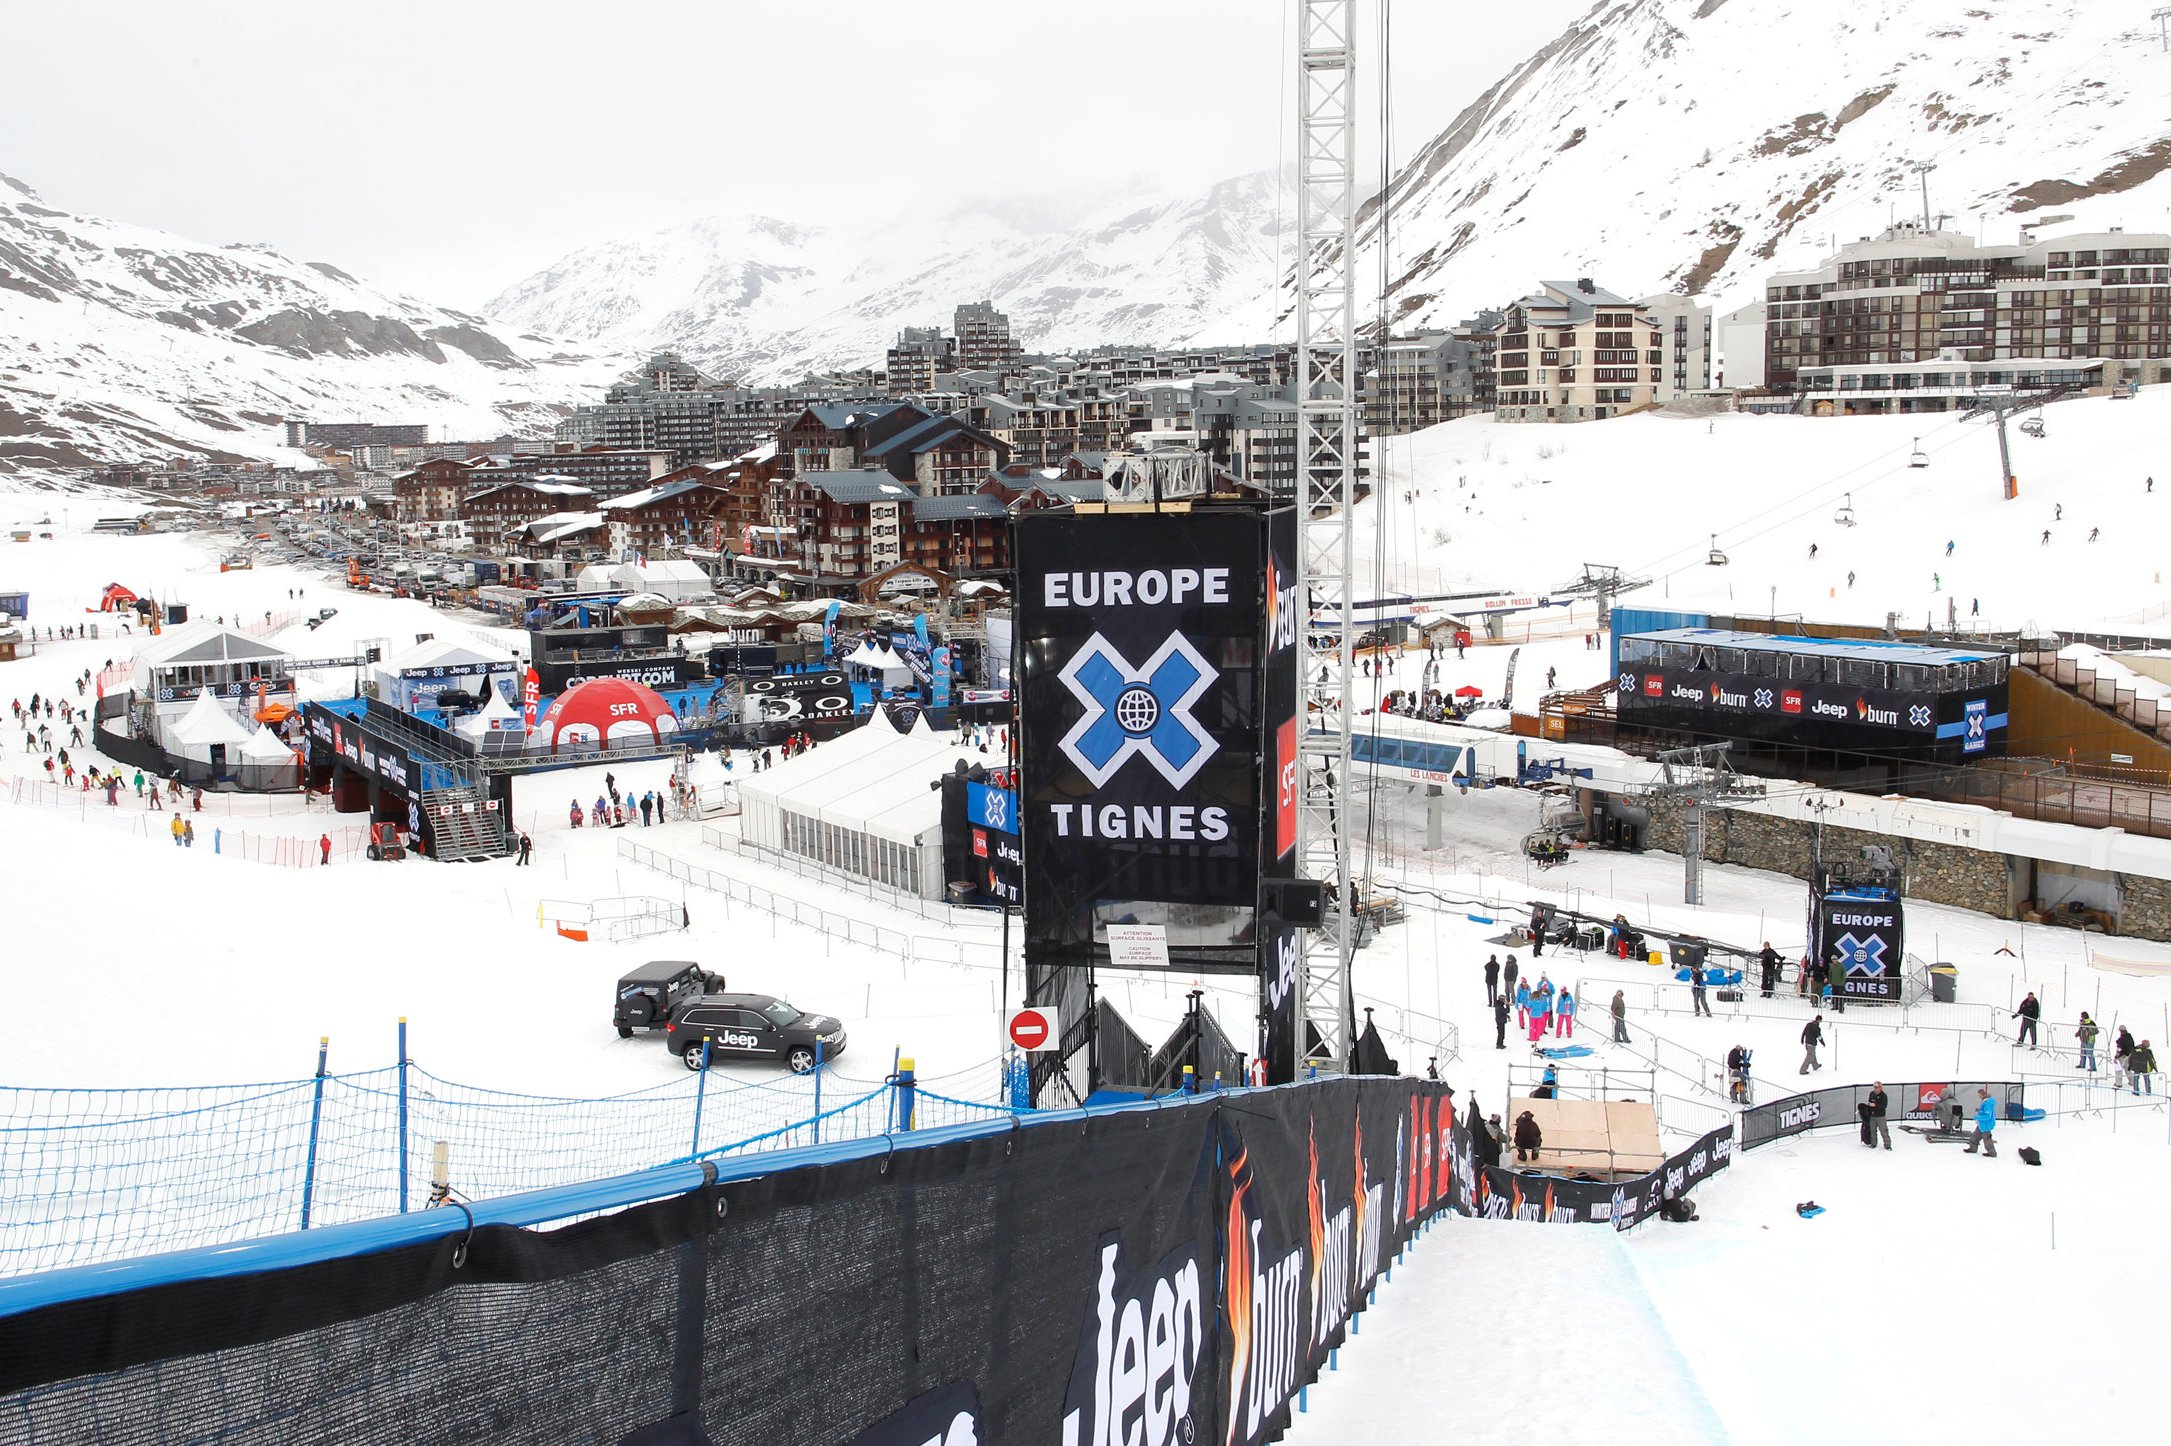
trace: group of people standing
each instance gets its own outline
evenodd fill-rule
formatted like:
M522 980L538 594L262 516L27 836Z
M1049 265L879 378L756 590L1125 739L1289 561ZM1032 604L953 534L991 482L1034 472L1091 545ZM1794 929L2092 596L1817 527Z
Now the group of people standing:
M606 773L606 795L599 795L587 817L592 826L616 828L625 826L636 818L643 827L663 821L665 799L651 789L638 796L622 795L614 774ZM581 828L585 819L578 798L571 802L569 813L570 827Z
M2142 1039L2137 1045L2129 1028L2123 1024L2118 1027L2112 1048L2113 1087L2127 1089L2131 1094L2153 1093L2153 1075L2157 1068L2151 1040ZM2098 1072L2097 1045L2102 1032L2100 1024L2084 1009L2073 1035L2078 1043L2076 1067L2092 1074ZM2040 1017L2040 1003L2031 991L2012 1016L2021 1021L2018 1043L2035 1048Z
M1555 986L1543 972L1534 987L1527 979L1518 979L1519 966L1515 955L1509 953L1504 966L1497 956L1489 956L1484 968L1488 1001L1494 1012L1497 1049L1505 1049L1505 1034L1511 1006L1519 1029L1526 1029L1534 1052L1549 1030L1553 1038L1571 1038L1578 1004L1569 988Z

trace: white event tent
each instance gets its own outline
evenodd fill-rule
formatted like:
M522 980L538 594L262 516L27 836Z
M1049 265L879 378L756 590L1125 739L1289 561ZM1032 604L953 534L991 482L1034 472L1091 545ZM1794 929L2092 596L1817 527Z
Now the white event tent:
M943 896L941 797L933 782L961 762L985 764L987 757L962 745L956 732L935 732L920 715L909 730L901 731L878 709L863 726L767 770L738 777L741 837L747 843L766 850L808 858L840 872L867 878L922 898Z

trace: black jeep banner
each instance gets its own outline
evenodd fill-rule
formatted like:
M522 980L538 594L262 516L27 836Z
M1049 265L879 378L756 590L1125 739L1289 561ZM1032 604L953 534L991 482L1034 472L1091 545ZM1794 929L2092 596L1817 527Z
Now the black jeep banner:
M1262 798L1265 804L1259 874L1262 889L1269 880L1294 878L1298 865L1297 832L1303 782L1299 749L1299 669L1305 613L1296 592L1296 510L1285 507L1268 515L1265 596L1265 660L1262 683L1264 713ZM1258 939L1263 1029L1258 1052L1265 1063L1267 1083L1286 1083L1296 1078L1297 1063L1305 1043L1299 1039L1298 1002L1302 951L1307 939L1295 928L1270 918L1262 906Z
M1902 1000L1904 980L1903 915L1901 900L1894 890L1881 888L1850 888L1826 894L1813 902L1811 922L1813 947L1829 967L1832 988L1849 1002L1898 1003Z
M2004 752L2009 723L2006 684L1967 692L1869 688L1700 669L1662 668L1625 664L1617 679L1619 712L1624 723L1706 735L1958 762Z
M1115 1446L1248 1446L1277 1436L1395 1251L1450 1199L1436 1135L1452 1123L1443 1086L1409 1079L1336 1080L1057 1122L822 1165L778 1159L778 1169L543 1232L486 1225L391 1250L75 1301L0 1317L0 1414L24 1439L145 1443L212 1438L251 1446L291 1440L296 1416L338 1411L343 1441L597 1441L840 1442L877 1446L1010 1442ZM116 1417L115 1399L147 1403Z
M1022 829L1027 949L1046 968L1105 956L1101 931L1110 923L1163 924L1173 967L1253 972L1259 967L1256 922L1261 859L1264 520L1257 510L1229 509L1146 515L1027 514L1016 523Z
M1735 1143L1734 1129L1730 1123L1713 1130L1667 1160L1659 1170L1624 1181L1566 1178L1496 1166L1478 1172L1478 1197L1472 1213L1485 1217L1553 1223L1602 1223L1623 1231L1658 1213L1663 1200L1678 1197L1730 1162Z

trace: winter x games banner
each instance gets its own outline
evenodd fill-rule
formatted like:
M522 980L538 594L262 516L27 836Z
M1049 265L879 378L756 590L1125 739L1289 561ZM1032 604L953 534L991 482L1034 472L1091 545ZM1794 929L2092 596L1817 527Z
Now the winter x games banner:
M1267 641L1266 516L1256 510L1234 508L1176 513L1105 515L1036 512L1019 519L1016 536L1022 796L1028 950L1045 968L1091 963L1107 923L1163 923L1175 967L1250 972L1258 967L1256 919L1263 856L1271 856L1278 818L1262 818L1263 775L1275 741L1265 738L1261 661Z
M1849 887L1813 896L1811 924L1815 946L1830 968L1830 980L1835 993L1843 994L1848 1002L1901 1003L1904 979L1902 903L1896 891L1887 888Z

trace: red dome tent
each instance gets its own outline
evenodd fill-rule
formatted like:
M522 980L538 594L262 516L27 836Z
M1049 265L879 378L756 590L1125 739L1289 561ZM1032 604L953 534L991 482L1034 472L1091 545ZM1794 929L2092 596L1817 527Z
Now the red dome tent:
M606 678L581 681L558 696L540 721L529 743L534 748L561 751L631 744L661 743L679 726L667 702L651 688L624 679Z

